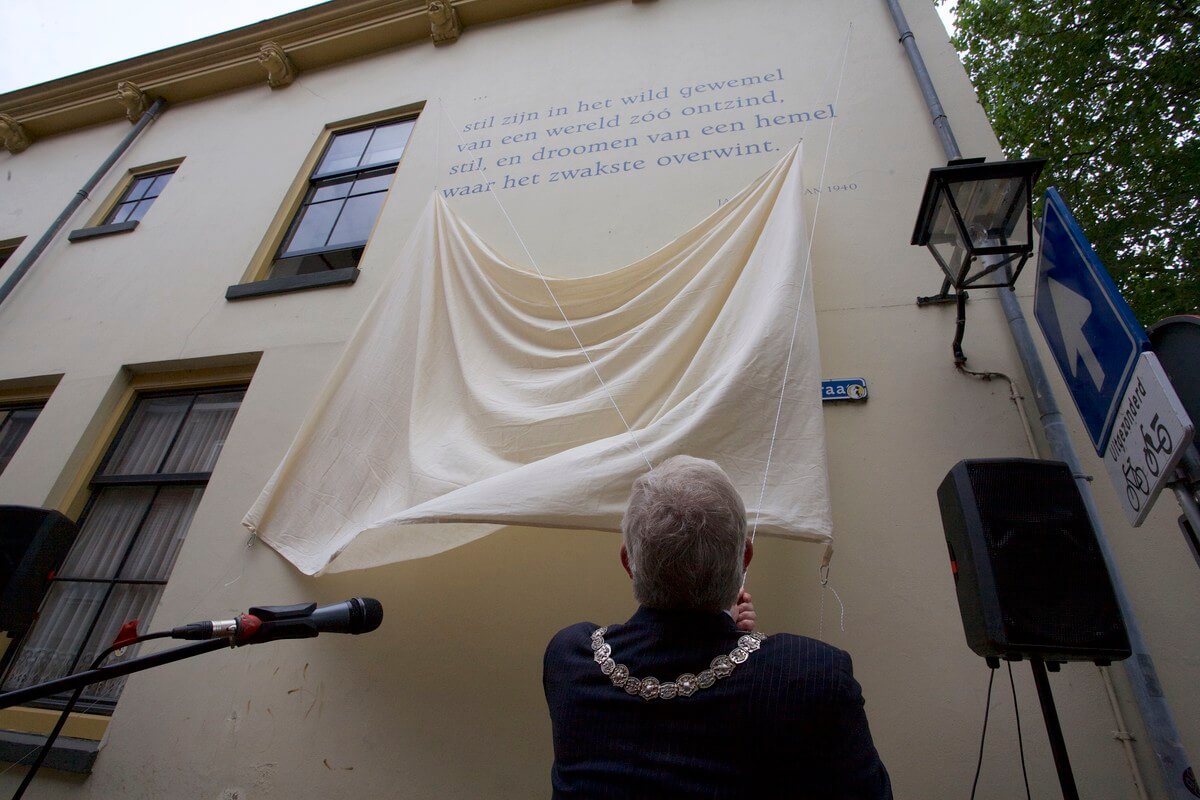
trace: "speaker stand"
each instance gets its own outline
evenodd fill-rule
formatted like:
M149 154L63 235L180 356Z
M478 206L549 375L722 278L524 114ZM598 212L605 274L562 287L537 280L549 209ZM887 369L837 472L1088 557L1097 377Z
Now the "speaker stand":
M1064 800L1079 800L1079 796L1075 783L1060 725L1047 675L1046 664L1040 659L1031 657L1030 662L1037 691Z

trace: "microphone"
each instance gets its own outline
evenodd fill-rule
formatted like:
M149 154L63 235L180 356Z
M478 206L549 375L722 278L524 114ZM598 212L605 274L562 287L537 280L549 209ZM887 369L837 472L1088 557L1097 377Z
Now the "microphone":
M377 630L383 618L382 604L374 598L356 597L346 601L319 607L314 603L279 606L251 607L248 613L229 620L201 621L172 629L171 638L190 639L230 638L232 646L261 643L283 639L296 639L317 637L320 633L347 633L356 635Z

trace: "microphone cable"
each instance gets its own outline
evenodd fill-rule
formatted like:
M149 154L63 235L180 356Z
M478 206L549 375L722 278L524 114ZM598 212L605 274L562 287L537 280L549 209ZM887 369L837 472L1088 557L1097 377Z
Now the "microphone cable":
M1031 795L1023 744L1023 739L1016 691L1011 662L1007 662L1007 666L1014 705L1014 711L1016 719L1016 726L1022 771L1027 800L1031 800ZM990 710L990 703L996 668L991 668L987 693L987 697L981 737L979 755L971 792L971 799L974 800L981 770Z
M985 702L985 713L983 722L979 754L971 792L971 800L974 800L977 786L981 771L989 717L990 713L990 703L996 668L989 668L990 675L987 692L987 698Z

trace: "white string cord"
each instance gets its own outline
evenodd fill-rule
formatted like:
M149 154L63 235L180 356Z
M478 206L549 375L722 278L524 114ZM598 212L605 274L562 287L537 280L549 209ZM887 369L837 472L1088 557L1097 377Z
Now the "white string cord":
M481 163L481 172L484 176L486 186L519 242L529 262L542 282L547 292L571 334L578 348L588 363L638 451L649 469L653 469L653 465L641 446L637 437L621 410L615 398L558 300L550 286L546 277L535 260L504 205L493 188L494 182L486 179L486 167ZM439 103L447 120L454 129L461 143L465 144L461 130L451 116L443 100L439 96Z
M793 355L796 337L803 307L803 300L811 269L811 256L816 227L824 194L823 190L818 193L812 223L810 227L799 295L794 315L793 324L777 406L757 507L750 533L750 541L754 543L760 518L770 469ZM848 26L835 93L834 106L836 108L840 95L853 23ZM818 187L825 187L825 178L836 121L835 117L830 120L830 124Z
M837 591L829 582L828 573L828 565L822 567L820 580L821 588L819 603L818 638L823 638L825 594L826 589L833 592L834 596L838 603L840 609L839 626L841 632L845 633L845 619L846 613L844 604Z

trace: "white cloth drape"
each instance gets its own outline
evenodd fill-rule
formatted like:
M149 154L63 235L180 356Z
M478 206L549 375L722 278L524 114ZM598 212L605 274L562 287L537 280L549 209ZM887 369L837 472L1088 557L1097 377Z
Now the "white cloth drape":
M693 229L642 261L604 274L581 279L548 279L553 298L540 277L511 265L488 247L435 196L398 261L396 272L373 303L282 462L243 522L305 573L358 568L431 555L478 538L505 524L617 531L632 481L652 463L681 452L718 461L740 489L760 533L827 542L831 526L819 392L820 375L798 146L764 176ZM555 305L556 298L608 386L602 387ZM769 478L761 504L759 496L776 416L781 407ZM640 453L608 397L609 391L640 443Z

